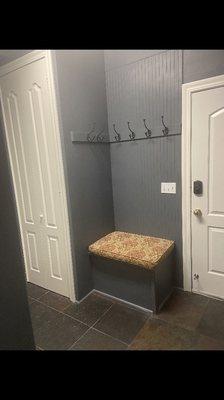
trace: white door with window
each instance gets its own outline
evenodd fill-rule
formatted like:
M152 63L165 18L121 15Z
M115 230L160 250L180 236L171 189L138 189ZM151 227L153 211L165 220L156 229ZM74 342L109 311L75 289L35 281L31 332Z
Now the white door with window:
M6 134L17 203L27 277L28 281L65 296L71 296L69 277L71 257L68 238L68 226L66 226L66 208L63 201L63 196L65 196L64 179L61 156L60 141L55 126L55 112L52 106L52 89L49 83L50 78L48 72L46 55L19 67L0 77L1 96Z
M191 228L192 274L192 287L194 291L222 298L224 298L224 85L212 87L211 85L207 89L199 90L192 93L191 102Z

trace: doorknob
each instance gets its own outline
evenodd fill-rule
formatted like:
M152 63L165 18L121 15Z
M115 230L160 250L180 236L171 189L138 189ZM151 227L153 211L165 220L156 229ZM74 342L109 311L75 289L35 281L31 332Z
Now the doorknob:
M199 209L194 209L193 212L193 214L197 216L201 216L202 215L202 211Z

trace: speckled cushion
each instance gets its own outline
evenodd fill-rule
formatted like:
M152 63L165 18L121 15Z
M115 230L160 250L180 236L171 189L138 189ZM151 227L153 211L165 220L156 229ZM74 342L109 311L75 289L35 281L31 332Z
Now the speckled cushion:
M151 269L154 267L171 252L174 246L174 241L153 237L140 235L117 231L115 231L105 236L89 246L89 252L99 256L136 265L141 266L147 269Z

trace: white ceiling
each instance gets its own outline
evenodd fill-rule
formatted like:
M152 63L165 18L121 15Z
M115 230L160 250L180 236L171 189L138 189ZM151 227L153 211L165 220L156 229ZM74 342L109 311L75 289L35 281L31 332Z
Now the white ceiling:
M19 49L13 50L12 49L6 50L1 50L0 48L0 66L5 64L18 58L31 51L33 50L17 50Z

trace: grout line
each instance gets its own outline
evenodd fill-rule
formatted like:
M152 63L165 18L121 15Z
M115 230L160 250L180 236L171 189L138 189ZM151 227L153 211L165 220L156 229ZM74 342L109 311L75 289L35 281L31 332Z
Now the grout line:
M107 310L94 322L91 326L86 323L75 318L74 317L67 314L63 311L60 311L36 299L37 302L61 314L69 317L73 319L77 322L82 324L89 327L88 328L67 350L69 350L80 340L92 329L93 329L100 333L104 334L109 337L113 339L118 341L126 346L130 346L135 338L142 328L140 329L132 340L130 344L127 343L100 330L96 328L95 327L98 322L106 315L113 306L117 304L116 300L111 304ZM145 323L150 319L153 317L151 311L145 322ZM144 311L138 309L140 308L128 306L132 309L139 311ZM110 298L112 297L110 296L104 296ZM114 299L119 301L119 299L114 298ZM122 300L120 304L124 303ZM67 309L69 306L65 308Z
M109 310L113 307L114 303L112 304L111 304L107 310L99 317L91 327L92 329L101 319L101 318L105 316Z
M41 296L41 298L37 300L37 301L46 306L55 310L56 311L61 312L59 313L64 313L64 312L67 308L71 306L71 304L70 304L67 306L62 310L57 310L59 309L55 308L54 307L49 305L42 301L42 297L44 296Z
M189 332L196 333L197 332L197 328L209 304L210 300L215 299L208 296L203 296L207 298L207 302L198 322L195 328L191 328L181 325L174 321L168 321L164 319L157 315L150 314L143 325L136 334L132 340L129 344L115 337L100 330L95 327L98 322L108 313L113 306L117 304L117 299L119 302L119 299L114 298L115 300L95 322L91 326L79 320L74 317L69 315L64 312L69 306L64 309L63 311L59 311L59 310L42 302L41 298L50 291L47 292L40 296L40 298L36 299L31 296L27 296L35 302L39 303L46 307L55 311L61 314L71 318L79 324L81 324L87 327L87 329L67 350L69 350L86 335L92 329L117 341L121 343L126 346L127 346L127 350L130 350L130 347L133 343L137 336L141 331L144 327L147 322L152 319L157 320L163 322L168 325L173 326L179 327ZM215 340L213 336L203 335L203 333L198 332L198 334L202 335ZM45 351L41 347L37 345L38 350ZM101 291L95 291L100 294L104 295ZM112 297L108 295L103 296L110 298Z
M112 306L117 304L115 301L109 308L95 323L92 327L94 329L99 332L104 334L114 339L119 341L123 344L127 346L129 346L129 344L120 340L121 339L117 339L117 338L110 335L96 328L95 327L95 326L97 323L107 312L108 311L112 308ZM137 335L143 327L148 320L148 319L152 318L152 314L150 312L150 314L147 318L141 329L140 329L136 335L137 337ZM133 308L132 309L136 310L136 308L129 307L129 308ZM124 303L122 300L121 303ZM130 345L132 343L131 341ZM115 297L114 299L116 299ZM130 304L132 304L131 302Z
M31 296L31 295L28 294L28 298L30 298L34 300L38 300L42 298L43 296L49 292L48 290L47 292L46 292L39 297L36 298Z
M36 299L37 302L53 310L58 312L58 313L66 316L71 318L77 322L82 324L88 327L88 328L84 333L84 334L79 337L67 350L70 350L71 348L72 347L88 333L98 322L112 307L115 303L113 302L103 314L94 322L91 326L84 322L77 319L72 316L69 315L64 312L66 310L69 306L65 308L65 310L61 311L58 310L53 307L46 304L42 302L41 301L40 299ZM100 331L95 328L94 329L102 333L105 333ZM126 345L127 345L127 343L121 342L122 343ZM111 336L114 339L118 340L119 339L114 338ZM110 336L109 334L108 336Z
M107 310L96 320L94 324L90 326L88 330L75 341L67 350L70 350L71 348L72 347L91 330L102 317L109 311L114 304L111 304Z
M100 330L95 327L98 322L106 315L113 306L113 305L117 305L115 301L95 322L77 341L67 350L69 350L80 340L92 329L113 339L119 342L128 347L131 345L134 339L138 334L144 326L148 319L152 319L152 314L150 313L147 318L145 322L141 328L139 330L135 336L130 343L125 342L105 332Z
M100 329L93 328L93 330L94 330L111 338L127 346L128 346L128 343L124 342L121 340L111 335L99 330Z
M198 322L195 328L195 332L197 332L197 329L206 311L208 307L210 300L211 299L207 298L207 304L206 304L204 309Z
M150 314L147 319L143 325L136 334L130 343L129 345L128 343L128 349L130 347L137 336L141 331L144 327L145 325L148 321L149 320L153 319L153 315L150 316Z
M43 294L39 297L34 297L28 294L28 298L32 299L33 300L38 300L42 298L46 293Z
M59 310L44 303L36 299L35 301L36 301L41 304L57 312L58 312L58 313L71 318L77 322L87 326L90 326L85 323L79 320L72 316L67 314L62 311L59 311Z
M89 327L75 342L66 350L71 350L72 347L80 340L93 328L91 327Z
M153 319L156 321L162 322L171 326L177 327L192 333L196 331L196 327L188 327L181 324L174 320L170 320L172 321L163 318L158 315L160 314L155 314L157 315L154 315ZM206 306L207 308L207 305Z
M71 318L75 321L88 327L88 328L67 350L69 350L80 340L92 329L113 339L119 342L128 347L130 346L135 338L141 330L145 324L142 327L137 333L130 343L129 344L96 328L95 327L98 322L106 315L113 306L120 303L122 304L126 303L126 306L137 311L144 311L146 310L141 308L143 307L135 307L134 304L132 308L132 303L128 303L123 301L120 301L120 299L107 295L103 296L106 298L110 298L111 300L115 299L114 300L110 306L105 311L91 326L69 315L64 312L70 305L63 310L64 311L59 311L59 310L42 302L41 299L46 293L39 298L40 299L35 299L33 300L61 314ZM145 323L149 320L147 319L152 319L153 317L152 313L150 312L145 322ZM101 294L99 295L104 295L103 293L99 291L95 291L95 292Z
M88 327L88 328L71 346L66 350L69 350L80 340L92 329L93 329L98 332L104 334L109 337L120 342L121 343L127 346L128 344L118 339L99 330L93 327L100 321L100 319L104 317L107 313L116 303L117 302L112 302L112 303L105 311L91 326L69 315L64 312L70 305L63 310L64 311L59 311L59 310L42 302L41 299L44 295L48 293L49 291L48 292L43 294L40 298L36 299L32 299L35 301L61 314L71 318L75 321L84 325ZM43 350L44 352L44 349L40 349ZM38 346L37 346L37 347L41 348Z
M176 321L169 321L160 317L154 317L153 319L163 323L167 324L172 327L172 326L175 327L180 328L188 332L193 333L200 333L197 330L197 328L200 322L205 310L204 310L200 318L198 323L197 323L195 327L193 327L185 326L181 324ZM205 309L207 306L206 304L206 306Z
M107 312L108 311L111 309L112 305L97 319L90 327L91 330L98 322Z
M71 350L72 347L80 340L92 329L92 327L88 327L90 328L88 329L83 333L85 334L82 334L70 347L66 350Z
M83 301L94 292L94 289L93 289L88 293L80 300L76 300L75 304L79 304Z
M39 300L48 293L49 293L49 289L48 291L41 295L38 299Z

